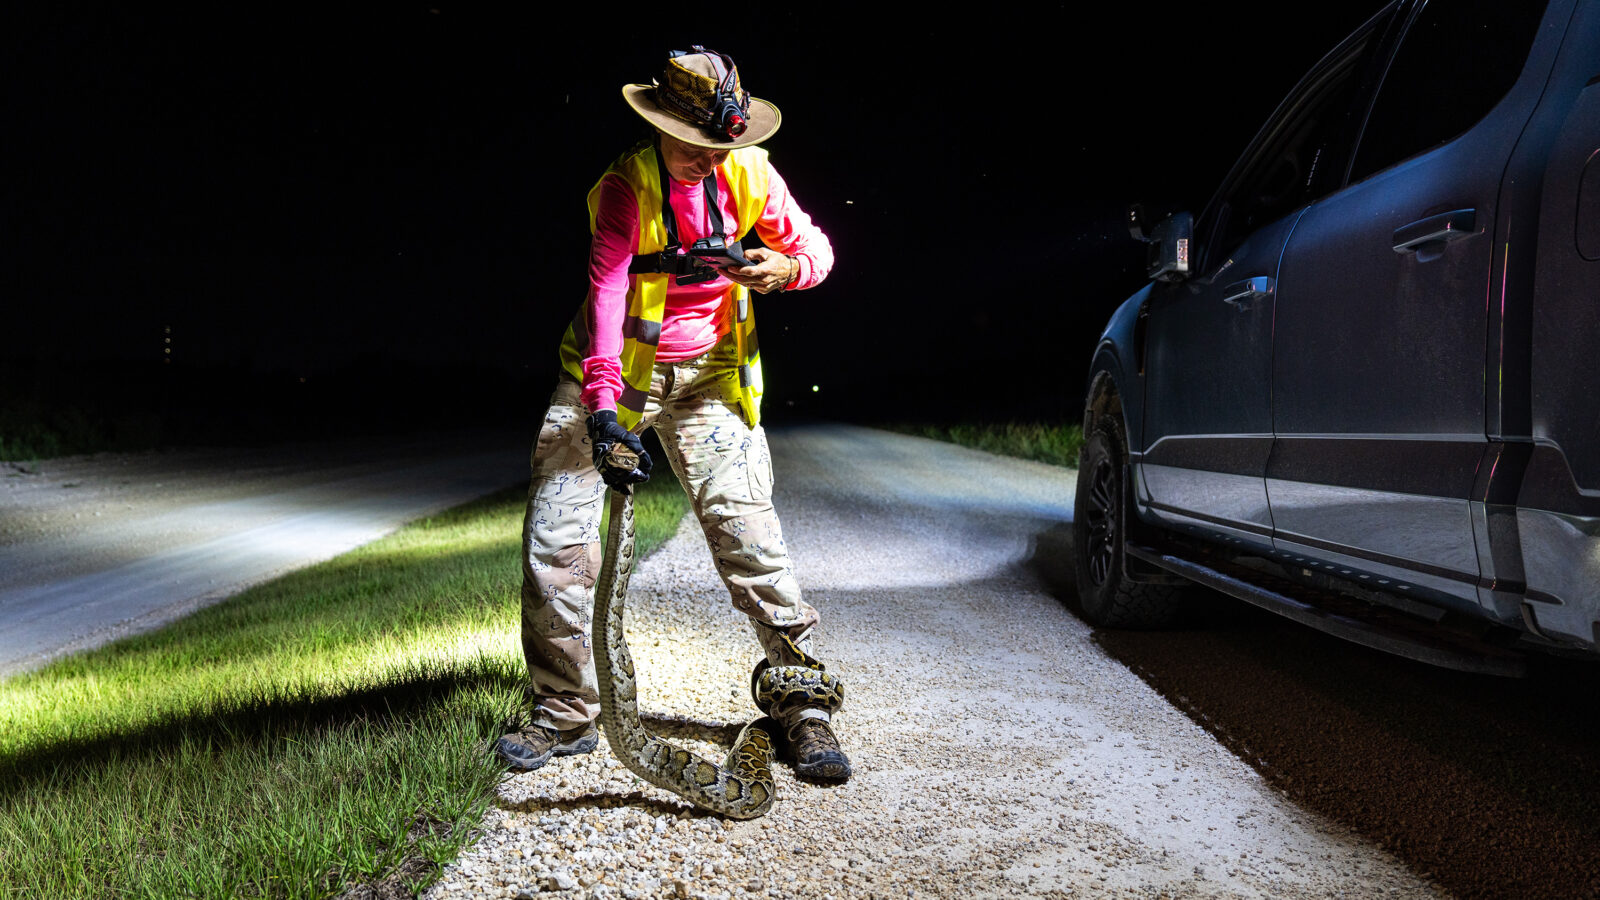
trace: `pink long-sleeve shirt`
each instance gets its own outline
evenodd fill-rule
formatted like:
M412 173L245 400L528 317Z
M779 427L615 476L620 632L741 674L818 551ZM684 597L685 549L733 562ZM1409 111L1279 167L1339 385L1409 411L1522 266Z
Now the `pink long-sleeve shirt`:
M589 262L590 294L588 332L591 340L583 364L582 402L591 410L614 409L622 387L620 358L634 239L638 231L638 211L633 189L615 172L602 179ZM670 276L656 361L671 363L693 358L710 350L727 330L727 318L723 314L723 295L733 283L720 275L711 281L685 286L678 285L676 276ZM825 279L835 260L827 237L793 200L782 177L768 164L768 201L753 228L767 247L798 259L799 275L787 290L810 288ZM688 246L711 231L702 184L684 184L668 176L669 194L681 245ZM725 229L738 222L731 193L719 182L718 201Z

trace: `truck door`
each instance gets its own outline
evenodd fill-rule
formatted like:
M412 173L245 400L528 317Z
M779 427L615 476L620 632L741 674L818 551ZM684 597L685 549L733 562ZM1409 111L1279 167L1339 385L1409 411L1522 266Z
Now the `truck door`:
M1139 463L1151 515L1172 525L1193 527L1270 546L1271 525L1263 476L1271 443L1270 372L1274 289L1279 258L1297 215L1293 213L1252 234L1199 277L1180 284L1156 286L1148 306L1147 392L1144 433L1148 442Z
M1475 608L1481 569L1469 502L1480 468L1490 457L1489 395L1498 393L1499 334L1494 334L1497 260L1506 230L1519 225L1498 218L1503 173L1525 123L1538 102L1555 53L1545 42L1537 58L1528 58L1546 11L1543 2L1486 4L1456 0L1432 0L1415 12L1386 70L1351 163L1347 187L1310 206L1288 242L1279 281L1272 374L1275 441L1265 475L1278 547L1414 589L1436 591L1441 602Z
M1167 526L1270 547L1272 526L1264 477L1272 440L1271 374L1275 306L1282 253L1307 202L1324 188L1330 158L1339 155L1352 105L1370 61L1369 48L1382 34L1386 22L1375 19L1338 47L1304 78L1251 143L1197 223L1197 275L1181 283L1155 285L1148 305L1144 445L1134 459L1139 469L1142 507Z

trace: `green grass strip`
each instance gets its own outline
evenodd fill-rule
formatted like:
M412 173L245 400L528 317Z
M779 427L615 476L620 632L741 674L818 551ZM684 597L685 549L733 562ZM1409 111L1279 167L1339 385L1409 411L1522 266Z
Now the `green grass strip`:
M380 541L258 587L161 629L75 656L0 683L0 898L123 897L322 898L365 884L416 891L435 880L441 863L455 857L480 820L502 772L485 748L515 713L526 676L519 642L520 532L525 490L518 487L423 520ZM672 535L689 504L671 478L657 478L642 489L636 507L641 555Z
M1037 461L1075 469L1084 440L1080 424L1014 423L1000 423L945 425L935 425L916 423L893 423L883 426L888 430L930 438L986 451L992 453Z

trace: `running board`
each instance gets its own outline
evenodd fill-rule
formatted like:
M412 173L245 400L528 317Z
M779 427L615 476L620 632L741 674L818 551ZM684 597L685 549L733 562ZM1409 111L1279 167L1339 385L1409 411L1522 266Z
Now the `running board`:
M1322 597L1321 593L1269 575L1264 579L1283 588L1279 591L1236 577L1211 566L1138 545L1125 544L1125 554L1184 577L1189 580L1339 638L1377 650L1447 669L1506 677L1526 676L1526 660L1522 655L1434 626L1397 621L1390 611L1373 608L1370 615L1353 614L1364 604L1341 597L1328 597L1348 609L1338 612L1288 594Z

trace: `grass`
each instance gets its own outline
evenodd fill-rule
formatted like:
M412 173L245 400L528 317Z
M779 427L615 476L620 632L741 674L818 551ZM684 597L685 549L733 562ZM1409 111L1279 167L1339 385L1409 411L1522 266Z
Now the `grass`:
M518 641L522 489L506 491L413 524L386 539L263 585L159 630L65 659L0 683L0 897L249 897L410 896L428 884L471 837L502 774L485 747L515 713L526 677ZM688 505L671 478L646 484L636 505L641 555L672 534Z
M891 430L949 442L998 454L1022 458L1075 469L1084 440L1080 424L1013 423L967 424L949 426L900 423L886 426Z
M148 422L142 422L144 434L119 440L109 427L81 409L70 408L45 415L39 411L0 406L0 461L28 461L108 449L142 449L155 444L154 429Z
M0 361L0 461L22 462L109 450L128 451L149 449L162 444L163 425L161 415L138 398L128 396L138 382L135 376L108 386L102 378L89 398L59 396L57 380L9 361Z

